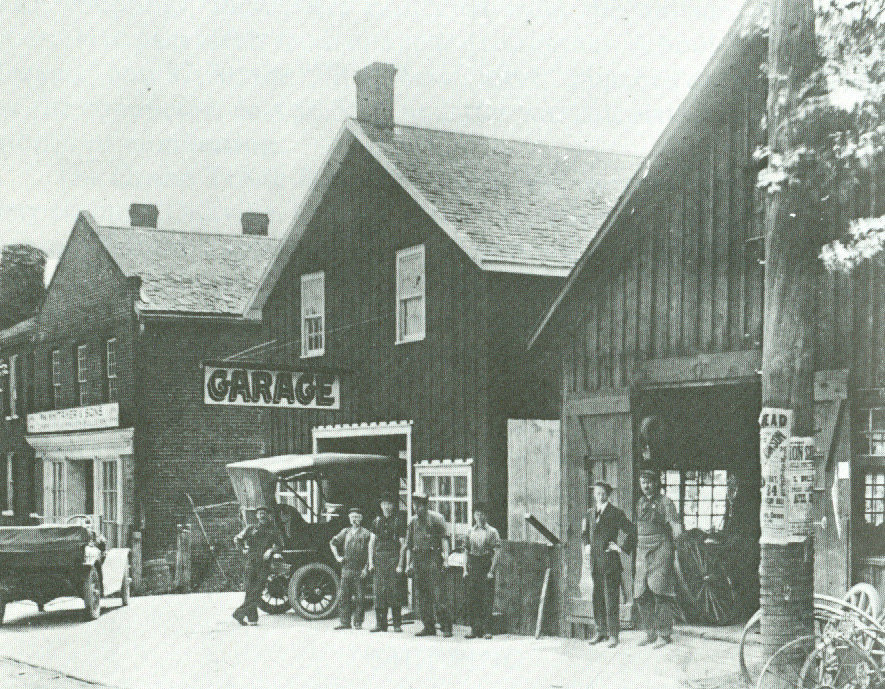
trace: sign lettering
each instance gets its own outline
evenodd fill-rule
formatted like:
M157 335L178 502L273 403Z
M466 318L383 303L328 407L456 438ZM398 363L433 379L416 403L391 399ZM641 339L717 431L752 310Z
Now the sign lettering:
M205 364L204 369L204 403L208 405L222 405L291 408L340 409L340 379L334 373L262 369L248 366Z

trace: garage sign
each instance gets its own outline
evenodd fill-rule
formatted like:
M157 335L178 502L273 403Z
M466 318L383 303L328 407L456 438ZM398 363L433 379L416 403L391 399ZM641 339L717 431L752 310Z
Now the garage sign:
M340 379L337 374L329 372L281 370L265 369L252 366L208 363L204 365L204 403L208 405L223 405L302 409L340 409Z

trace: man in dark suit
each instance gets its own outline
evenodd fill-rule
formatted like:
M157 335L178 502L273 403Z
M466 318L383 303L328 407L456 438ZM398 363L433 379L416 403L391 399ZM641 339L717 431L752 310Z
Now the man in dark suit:
M635 541L634 527L622 510L610 503L612 488L609 484L600 481L593 485L595 509L587 512L587 534L591 549L591 567L593 583L592 605L596 630L589 643L594 644L609 640L609 647L613 648L618 645L619 637L620 587L622 575L621 554L631 552Z

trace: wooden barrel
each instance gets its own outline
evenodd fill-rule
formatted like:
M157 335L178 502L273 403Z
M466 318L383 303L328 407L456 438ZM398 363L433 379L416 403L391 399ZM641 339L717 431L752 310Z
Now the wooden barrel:
M143 565L143 587L146 592L157 594L170 592L171 588L171 575L169 563L165 558L151 560L145 561Z

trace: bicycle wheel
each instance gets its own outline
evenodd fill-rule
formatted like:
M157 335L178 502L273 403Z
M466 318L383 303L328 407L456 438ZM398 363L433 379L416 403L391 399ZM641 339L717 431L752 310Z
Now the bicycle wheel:
M765 664L756 683L756 689L807 689L803 684L802 671L808 658L815 649L815 636L803 636L789 642L776 651Z
M801 687L811 689L871 689L880 686L880 668L868 653L849 638L836 634L827 638L817 645L815 649L807 658L800 672Z

